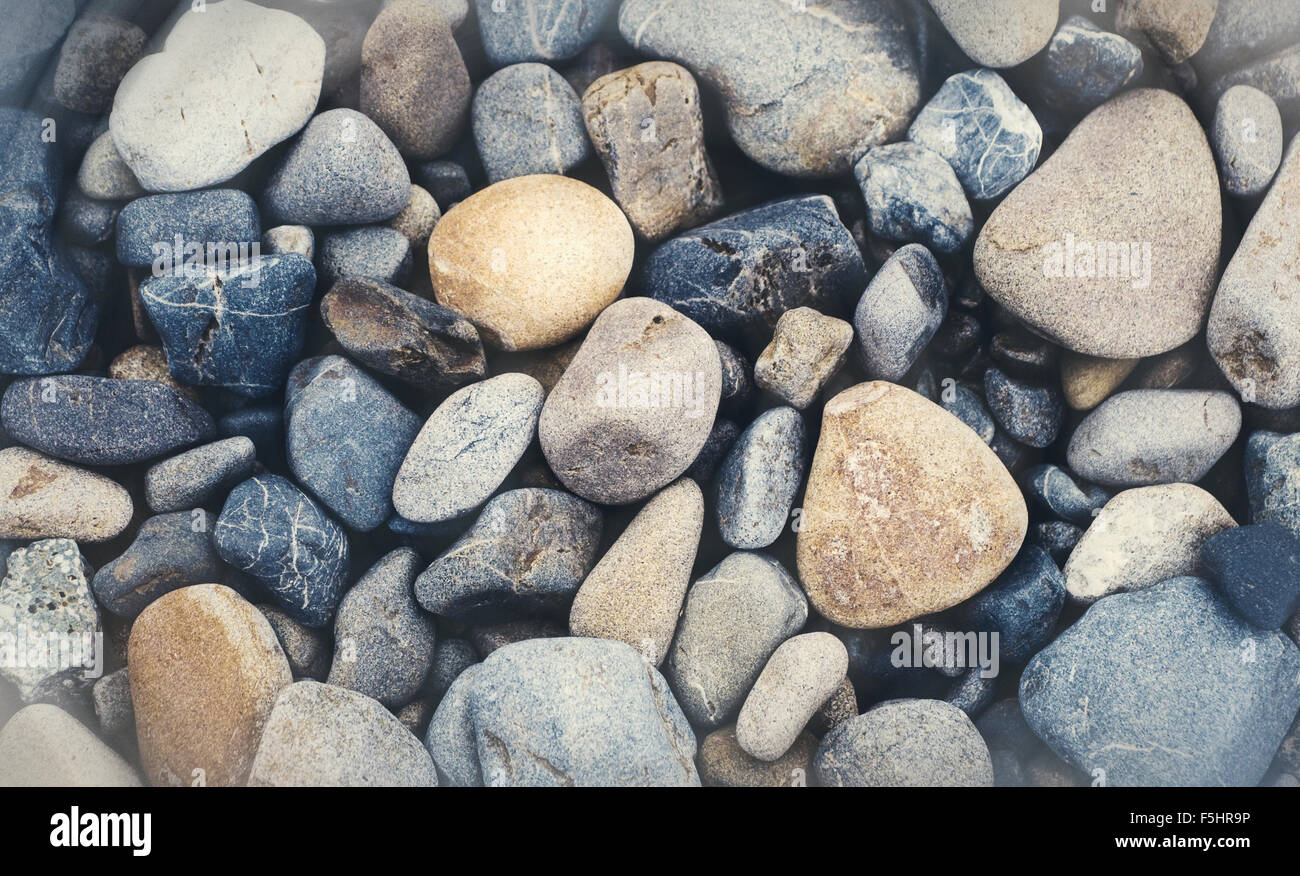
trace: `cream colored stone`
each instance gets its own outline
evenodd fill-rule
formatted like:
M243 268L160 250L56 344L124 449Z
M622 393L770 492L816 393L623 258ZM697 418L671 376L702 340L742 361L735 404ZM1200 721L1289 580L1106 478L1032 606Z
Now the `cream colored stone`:
M1141 360L1136 358L1124 359L1107 359L1083 355L1064 349L1061 355L1061 383L1066 402L1072 409L1082 411L1091 410L1111 395L1137 366Z
M24 447L14 446L0 451L0 538L25 539L68 538L81 542L104 542L121 533L132 520L133 506L129 493L116 482L106 477L48 457Z

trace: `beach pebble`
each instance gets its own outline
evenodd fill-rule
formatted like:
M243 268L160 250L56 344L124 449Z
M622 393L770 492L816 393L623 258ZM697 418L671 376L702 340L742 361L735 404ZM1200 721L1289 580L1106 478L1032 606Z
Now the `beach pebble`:
M0 786L11 788L22 787L139 787L142 783L134 768L122 757L79 721L57 706L42 703L26 706L0 728Z
M1175 483L1126 490L1116 495L1101 510L1069 556L1063 570L1067 589L1073 598L1087 603L1116 592L1145 588L1171 578L1195 573L1200 567L1202 546L1212 534L1236 526L1232 517L1212 495L1189 483Z
M781 643L801 630L808 619L808 603L796 580L775 560L758 553L736 551L691 585L664 671L685 714L698 726L718 727L734 718L773 652Z
M818 741L817 736L802 731L784 755L772 761L764 761L749 755L738 743L734 725L713 730L701 743L698 761L702 784L706 787L806 787Z
M332 641L328 630L313 629L304 625L273 605L264 604L256 606L271 626L288 662L294 678L298 680L306 678L323 681L330 672Z
M225 567L211 542L215 517L199 508L151 517L142 523L133 542L122 555L99 569L94 576L92 586L99 603L119 617L133 619L152 602L167 593L185 586L223 581Z
M441 218L429 240L430 271L437 300L474 322L486 342L505 350L532 350L554 346L578 335L619 295L632 267L634 240L630 225L617 205L602 193L584 183L558 175L535 175L504 180L474 193Z
M865 287L867 278L859 249L840 219L831 198L824 196L810 195L778 201L742 211L696 228L663 243L650 254L641 273L643 293L667 303L720 338L745 341L760 349L769 339L777 321L789 309L805 306L824 311L838 309Z
M603 527L600 509L559 489L525 488L506 492L490 500L473 525L417 578L414 591L422 607L435 614L467 623L489 623L541 614L566 618L571 599L594 565Z
M591 156L591 145L585 129L578 96L564 78L552 68L540 63L522 63L505 67L484 80L475 91L471 115L473 136L489 182L534 174L564 174Z
M443 160L414 163L412 169L415 181L428 190L434 197L443 213L450 211L451 207L469 197L473 189L464 166L458 162Z
M699 325L664 303L638 297L619 300L601 313L561 379L546 398L537 426L541 448L552 471L567 488L586 499L605 504L623 504L644 499L680 476L690 466L707 440L721 395L721 364L715 343Z
M918 143L905 141L871 148L854 166L855 177L865 199L871 232L885 239L901 243L916 242L936 251L949 254L959 251L974 232L974 225L970 205L951 165L936 151Z
M971 429L987 444L991 445L997 434L997 427L983 400L978 394L967 387L959 384L954 384L940 394L940 405L955 416Z
M1044 463L1031 467L1022 474L1021 483L1026 496L1035 508L1063 520L1082 526L1088 526L1095 515L1109 499L1109 495L1090 486L1088 493L1076 483L1066 471L1051 463Z
M429 722L424 739L425 746L434 762L440 785L456 787L482 787L484 783L481 773L474 725L470 710L470 689L481 664L475 663L464 670L450 685Z
M1278 433L1261 430L1251 434L1246 444L1245 475L1252 523L1269 521L1281 523L1300 535L1300 435L1282 435Z
M990 367L984 373L985 399L994 418L1011 439L1031 447L1042 448L1049 446L1055 441L1065 420L1065 403L1061 391L1053 384L1041 386L1021 381L1004 373L996 367Z
M314 259L315 249L315 235L309 227L301 225L279 225L262 232L261 245L265 255L296 253L303 256L310 261Z
M251 244L258 244L261 234L259 214L253 199L247 193L234 189L220 189L209 191L154 195L135 199L124 206L118 218L116 242L117 261L129 267L154 267L154 276L190 270L188 246L197 245L202 255L198 264L210 267L226 267L208 262L215 250L217 259L225 260L232 268L245 258Z
M821 741L812 765L819 784L831 787L991 787L995 776L987 745L965 713L946 702L923 699L898 699L882 703L831 730Z
M776 541L786 527L794 499L801 485L810 456L804 421L794 408L782 406L765 411L750 424L732 446L716 475L716 518L721 538L731 547L743 550L764 548Z
M1238 85L1228 89L1219 98L1210 130L1210 137L1225 188L1229 194L1250 198L1261 193L1268 187L1281 162L1283 153L1283 125L1277 106L1269 95L1248 85Z
M162 513L200 507L213 500L252 474L255 461L255 446L247 437L239 436L212 442L161 461L150 467L145 474L144 484L146 500L153 511Z
M638 52L680 62L721 93L732 138L749 157L769 170L798 177L826 177L845 172L864 148L899 138L920 99L920 69L901 11L884 3L865 6L846 0L833 0L813 15L797 4L772 3L757 15L748 0L714 0L706 8L688 0L628 0L620 7L618 23L623 38Z
M434 619L423 612L414 597L412 585L422 563L421 555L409 548L400 548L384 556L350 589L340 603L334 627L334 657L327 683L359 692L378 701L390 709L397 709L409 702L417 695L432 665L436 640Z
M1216 584L1225 601L1238 615L1254 626L1267 630L1279 628L1300 609L1300 538L1279 523L1266 522L1223 530L1213 534L1202 544L1201 561L1209 579Z
M713 481L720 465L741 433L740 427L730 420L718 416L712 427L703 447L684 474L699 483L708 483Z
M363 226L345 230L323 233L320 238L317 262L321 285L327 288L342 280L355 277L388 284L405 284L411 272L413 257L409 240L400 232L388 226Z
M1122 32L1136 31L1144 35L1156 49L1167 64L1176 65L1194 56L1204 43L1219 5L1219 0L1118 0L1116 11L1116 27Z
M138 26L113 15L86 15L74 23L65 37L54 73L53 88L55 98L66 108L82 113L99 114L111 108L115 91L122 79L139 58L148 36Z
M129 493L119 484L105 476L57 461L27 448L15 446L0 450L0 537L17 539L66 538L82 542L102 542L113 538L125 530L133 516L133 505Z
M290 374L285 403L285 441L287 460L295 477L349 528L366 533L383 524L393 512L393 485L405 455L420 430L420 419L360 368L339 355L303 359Z
M870 281L856 306L853 322L865 371L873 379L897 381L907 373L938 330L947 312L948 292L942 271L930 251L918 244L909 244L896 250Z
M1027 176L1036 164L1042 144L1042 131L1032 112L1014 93L1000 75L987 68L956 74L947 79L916 117L908 131L908 139L933 151L946 161L971 197L978 201L998 198Z
M104 738L134 746L136 737L134 710L132 704L128 668L124 667L96 679L92 689L93 708Z
M116 231L116 223L120 210L120 205L114 202L91 199L74 187L67 190L66 199L59 213L58 229L70 243L85 247L96 247L111 240Z
M1076 429L1069 443L1067 454L1071 470L1083 478L1106 486L1134 486L1178 482L1195 482L1203 478L1237 438L1241 425L1241 410L1235 398L1224 391L1190 390L1130 390L1111 397L1090 413Z
M778 321L771 341L755 361L754 380L760 388L772 393L786 403L800 410L807 408L826 384L845 363L848 349L853 339L853 328L848 322L824 315L812 308L801 307L785 312Z
M34 78L78 15L76 0L51 0L37 4L16 0L5 0L0 5L5 27L0 33L0 96L8 103L23 96Z
M320 308L325 325L349 354L363 365L417 387L428 390L444 389L483 379L487 373L482 343L474 326L455 311L388 284L353 276L337 283L323 297Z
M1300 704L1300 649L1280 632L1264 632L1238 619L1204 580L1181 576L1134 593L1121 594L1101 600L1030 662L1020 681L1020 703L1030 727L1060 756L1089 775L1101 768L1108 786L1255 785L1262 779Z
M1167 352L1192 338L1199 330L1210 299L1219 256L1221 213L1217 173L1205 135L1190 108L1171 91L1139 89L1122 93L1087 115L1046 162L1003 199L980 231L973 250L976 275L991 297L1043 337L1076 352L1107 358L1134 358Z
M1052 97L1071 109L1090 110L1103 103L1130 82L1142 74L1144 68L1141 49L1121 35L1102 29L1084 16L1072 15L1058 28L1048 44L1043 57L1043 88Z
M883 628L960 603L990 584L1016 556L1027 530L1028 517L1024 499L1007 470L984 442L954 416L910 390L886 382L869 382L847 389L828 402L823 411L822 429L808 478L797 543L798 574L814 608L832 622L855 628Z
M248 778L248 786L269 787L426 787L438 785L432 760L418 739L374 699L348 689L308 680L295 683L281 689L268 718Z
M724 197L705 146L699 91L694 78L684 67L665 61L650 61L597 78L582 96L581 111L593 148L605 166L616 202L623 208L636 232L649 241L659 241L677 231L697 225L721 211Z
M1088 411L1105 401L1127 378L1141 362L1139 358L1109 359L1082 355L1065 349L1061 354L1060 379L1065 400L1072 410Z
M427 190L417 185L412 185L408 203L399 213L387 221L388 226L402 233L407 239L413 252L426 250L429 236L441 216L441 212L435 199Z
M741 707L736 726L737 743L750 755L763 761L773 761L787 752L812 716L835 692L844 680L848 666L848 654L842 642L830 633L815 632L795 636L782 643L768 660Z
M636 648L648 665L658 666L667 655L680 615L702 532L704 510L702 493L694 481L684 478L664 488L645 504L584 580L574 599L569 618L569 629L573 635L617 640Z
M141 758L147 780L154 785L242 786L247 778L263 730L280 689L292 683L291 671L270 624L260 612L231 589L215 584L203 584L174 591L155 601L137 618L131 629L128 657Z
M521 0L509 3L498 3L493 0L473 0L483 41L483 47L490 63L497 67L524 62L568 60L576 56L592 42L616 5L615 0L581 0L573 4L552 2L548 0Z
M320 225L357 225L386 220L398 214L410 202L410 177L399 151L370 116L342 107L315 115L281 160L264 189L263 200L268 218L280 224Z
M109 125L118 152L149 191L181 191L209 186L229 180L267 150L301 130L316 107L324 72L325 42L308 24L296 15L238 0L192 8L181 15L167 36L162 51L144 56L124 77L116 91Z
M979 65L996 68L1015 67L1036 54L1047 45L1056 27L1059 13L1059 0L990 0L977 7L959 0L929 0L930 5L945 28L965 54Z
M464 387L447 398L420 428L398 470L392 493L394 507L404 518L418 522L440 522L465 515L483 503L496 490L532 442L545 394L539 382L524 374L507 373Z
M433 660L424 688L436 700L441 700L447 693L454 682L471 667L479 663L479 657L471 644L466 639L440 637L436 644Z
M147 194L129 167L118 153L110 132L105 131L90 144L82 160L77 177L78 188L86 195L92 198L117 201L132 199Z
M962 605L964 623L971 630L999 633L998 655L1000 660L1010 663L1023 663L1051 640L1066 597L1065 582L1058 567L1046 551L1036 545L1026 544L1013 562L991 586Z
M349 548L345 532L293 483L277 474L257 475L237 486L228 497L215 526L214 539L219 554L228 564L260 581L286 612L299 621L313 628L325 626L333 617L348 574Z

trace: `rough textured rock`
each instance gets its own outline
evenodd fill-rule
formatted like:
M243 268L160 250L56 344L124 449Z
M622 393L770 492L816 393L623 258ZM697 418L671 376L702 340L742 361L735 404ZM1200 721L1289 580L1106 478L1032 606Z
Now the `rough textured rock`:
M142 782L130 764L75 718L55 705L35 704L22 709L0 728L0 787L138 787Z
M1251 86L1240 85L1231 87L1220 96L1212 122L1210 137L1225 188L1229 194L1244 197L1257 196L1266 189L1277 171L1283 157L1283 123L1276 104L1269 95Z
M990 411L998 424L1011 439L1031 447L1044 448L1054 443L1065 421L1065 404L1063 394L1054 384L1037 385L1009 376L996 367L990 367L984 373L985 396Z
M212 532L216 517L196 507L191 511L183 511L151 517L142 523L131 546L120 556L95 572L92 586L100 604L120 617L133 619L152 602L166 593L188 586L222 581L225 568L213 545Z
M62 463L26 448L16 446L0 450L0 538L28 539L49 538L67 538L82 542L100 542L109 540L125 530L132 518L133 504L128 492L116 482L100 474Z
M64 106L79 113L99 114L111 108L114 94L121 80L138 59L147 39L145 32L130 22L112 15L87 15L74 23L64 40L54 73L53 88L55 98Z
M771 341L755 361L753 378L759 387L773 393L783 401L800 410L807 408L826 384L845 363L848 349L853 339L853 327L845 321L824 315L811 308L801 307L785 312L778 321Z
M865 199L871 231L884 239L903 243L916 242L943 253L954 253L962 249L974 230L974 222L969 203L951 165L936 151L918 143L904 141L871 148L854 166L854 175Z
M508 66L485 79L474 92L471 116L474 139L489 182L533 174L564 174L591 156L591 145L586 133L578 95L559 73L544 64L525 63Z
M1251 434L1246 444L1245 471L1252 522L1275 521L1288 527L1300 535L1300 436L1280 434L1261 430ZM0 495L4 485L0 482Z
M1087 111L1104 102L1143 72L1142 51L1124 37L1101 28L1084 16L1072 15L1058 28L1048 45L1043 58L1044 91L1070 108Z
M938 330L947 312L948 292L943 274L932 254L920 244L908 244L894 252L872 279L856 305L853 321L864 369L871 378L898 381L907 373Z
M756 549L769 546L783 533L790 518L792 504L801 485L809 459L805 424L799 413L792 408L783 406L765 411L750 424L731 447L716 475L716 519L721 537L731 548Z
M413 260L410 243L404 234L390 227L370 225L329 232L321 235L317 260L321 284L329 287L344 279L355 277L390 284L404 285L410 276Z
M742 705L736 724L736 740L749 755L764 761L773 761L787 752L814 713L833 695L843 682L848 668L848 655L843 643L833 635L822 631L793 636L780 645L769 659Z
M1061 356L1061 385L1066 402L1073 410L1086 411L1093 409L1111 395L1137 367L1141 360L1136 358L1110 359L1086 356L1065 349Z
M699 767L702 783L707 787L806 787L811 772L812 760L818 744L818 738L809 732L802 732L784 755L773 761L762 761L748 754L737 742L735 726L719 728L706 736L700 746Z
M253 473L256 454L254 443L245 436L236 436L207 444L158 462L147 470L144 483L146 500L153 511L161 513L199 507L216 498Z
M515 3L497 3L492 0L474 0L485 52L489 61L496 66L532 61L550 61L565 60L575 57L596 37L615 5L615 0L580 0L574 3L551 0L521 0Z
M328 631L309 628L273 605L263 604L256 606L271 626L291 668L294 678L298 680L306 678L322 681L327 677L330 669L332 641Z
M1116 27L1122 31L1138 31L1157 49L1166 64L1176 65L1195 55L1204 43L1208 34L1220 0L1119 0L1116 11Z
M1220 594L1237 614L1254 626L1267 630L1282 627L1293 614L1300 610L1300 538L1279 523L1266 522L1221 531L1209 536L1202 547L1201 560L1208 576L1218 586Z

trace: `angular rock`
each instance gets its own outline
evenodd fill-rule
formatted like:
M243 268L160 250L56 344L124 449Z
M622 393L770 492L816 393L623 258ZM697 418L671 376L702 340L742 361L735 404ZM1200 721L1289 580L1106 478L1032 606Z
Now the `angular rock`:
M865 199L870 229L876 235L890 241L903 243L916 242L943 253L951 254L961 250L975 229L970 206L952 167L934 150L918 143L905 141L871 148L854 166L854 175Z
M132 544L124 553L95 573L92 585L96 597L103 606L119 617L133 620L152 602L168 592L192 585L223 581L225 568L213 545L211 532L216 518L201 509L183 511L151 517L142 523Z
M778 321L771 342L757 358L754 368L754 378L759 387L776 395L783 401L800 410L807 408L826 384L845 363L848 349L853 339L853 327L845 321L824 315L811 308L801 307L785 312Z
M718 471L716 479L716 519L722 539L731 547L744 550L764 548L775 542L785 529L809 459L805 424L799 412L789 407L777 407L764 412L744 431L732 446Z

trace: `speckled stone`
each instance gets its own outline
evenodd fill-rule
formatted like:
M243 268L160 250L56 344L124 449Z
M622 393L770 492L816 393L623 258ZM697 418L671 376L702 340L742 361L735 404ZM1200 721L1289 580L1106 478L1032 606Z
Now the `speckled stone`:
M213 583L175 590L152 603L136 620L131 631L128 656L141 757L147 781L156 785L243 785L278 692L292 681L291 671L270 624L258 610L230 589Z
M425 189L417 185L412 185L407 207L387 221L388 226L400 232L407 238L414 253L424 250L427 246L428 239L442 214L434 197Z
M1220 593L1233 611L1254 626L1267 630L1279 628L1300 609L1300 538L1279 523L1266 522L1258 524L1226 529L1211 535L1202 546L1201 561L1209 579L1217 585Z
M1210 137L1225 189L1232 195L1250 197L1260 194L1268 187L1281 162L1283 153L1283 125L1276 103L1269 95L1248 85L1237 85L1228 89L1220 96L1211 125Z
M1178 576L1192 574L1200 568L1201 547L1212 534L1236 525L1232 517L1213 496L1192 484L1176 483L1125 490L1118 494L1103 507L1069 556L1064 568L1066 588L1073 598L1087 603L1116 592L1141 589Z
M592 42L616 5L615 0L579 0L575 4L553 0L520 0L508 3L498 3L493 0L474 0L485 52L490 63L497 67L521 62L567 60L575 57Z
M960 0L929 0L931 6L945 28L965 54L979 65L996 68L1014 67L1038 53L1049 41L1056 27L1059 14L1059 0L988 0L977 7Z
M852 680L846 676L834 693L813 715L807 725L810 732L819 737L840 724L855 717L860 713L855 689Z
M0 786L11 788L20 787L137 787L141 785L139 776L130 764L75 718L56 706L47 704L33 704L19 711L0 730Z
M1035 545L1027 544L1006 571L988 588L964 604L962 610L965 623L970 630L999 633L998 655L1000 660L1010 663L1024 663L1051 640L1066 597L1065 582L1058 567L1046 551Z
M103 606L120 617L133 619L152 602L166 593L191 585L218 582L223 579L224 566L213 545L211 534L216 517L197 507L192 511L183 511L151 517L142 523L131 546L120 556L95 572L92 586L96 597Z
M275 226L263 232L261 243L264 253L268 255L295 253L303 256L310 261L314 259L315 249L315 236L311 228L303 225L288 224Z
M507 351L540 349L557 345L578 335L619 295L632 267L635 238L626 218L613 200L583 182L556 175L534 175L510 179L488 186L465 199L439 221L430 238L428 251L432 283L438 302L458 312L475 324L486 342Z
M27 448L15 446L0 450L0 538L27 539L66 538L84 542L102 542L113 538L126 529L132 519L133 505L129 493L119 484L105 476L59 462Z
M473 720L470 710L470 688L481 664L476 663L467 668L451 683L430 721L424 739L425 746L434 761L440 785L456 787L482 787L484 783L481 773Z
M1246 443L1245 464L1245 477L1250 505L1251 521L1256 522L1272 521L1282 524L1300 535L1300 435L1282 435L1278 433L1261 430L1252 433Z
M997 433L997 427L982 398L968 387L955 383L947 390L940 393L939 401L942 407L969 427L987 444L992 444Z
M721 364L715 343L699 325L664 303L636 296L613 303L599 316L562 378L547 397L538 422L539 444L552 471L567 488L586 499L605 504L623 504L644 499L680 476L690 466L707 440L721 395Z
M1183 62L1195 55L1205 42L1220 0L1118 0L1116 11L1116 27L1123 32L1139 32L1154 46L1166 63L1172 66Z
M886 627L960 603L989 585L1015 557L1027 531L1028 517L1024 499L1009 473L988 446L957 418L907 388L879 381L860 384L837 395L825 406L820 436L809 474L797 542L798 574L814 608L833 623L856 628Z
M591 145L586 132L578 96L564 78L552 68L540 63L522 63L505 67L485 79L475 91L471 114L473 136L489 182L533 174L564 174L591 156Z
M749 425L732 446L717 473L715 514L720 536L730 546L741 550L764 548L776 541L786 527L794 499L801 485L810 455L807 445L806 427L798 411L790 407L777 407L764 412Z
M136 734L134 711L131 696L128 667L124 667L98 678L93 685L92 696L94 711L99 724L99 729L104 738L120 741L128 745L135 744Z
M295 680L308 678L323 682L330 670L332 642L328 630L313 629L304 625L273 605L265 604L256 606L270 624L291 668Z
M658 666L667 655L682 608L703 527L703 495L693 480L680 479L656 494L640 511L587 576L575 596L569 618L571 634L617 640L637 649L648 664Z
M755 361L754 380L760 388L774 394L783 401L800 410L807 408L846 361L848 349L853 339L853 328L848 322L824 315L811 308L801 307L785 312L778 321L771 341Z
M506 373L466 387L450 395L427 420L411 444L398 471L392 493L394 506L401 516L416 522L440 522L462 516L482 504L500 485L532 441L545 395L541 386L534 378L518 373Z
M348 592L340 604L334 628L335 648L328 683L353 690L375 699L390 709L397 709L412 700L420 690L433 662L436 634L434 619L423 612L414 597L412 585L423 561L417 551L401 547L380 559Z
M974 231L974 223L970 206L951 165L937 152L926 146L906 141L871 148L854 166L854 175L865 199L871 232L886 240L903 243L916 242L943 253L955 253L963 247Z
M734 718L771 655L781 643L801 630L808 619L808 603L798 584L778 562L760 553L738 552L729 555L691 586L664 671L684 712L697 725L716 728Z
M984 373L985 396L989 409L997 422L1013 440L1031 447L1042 448L1049 446L1055 441L1065 421L1065 404L1063 395L1055 384L1035 385L1009 376L996 367L990 367Z
M452 638L440 637L436 644L432 666L425 682L425 690L438 701L445 696L454 682L464 673L479 662L478 654L467 640L460 638Z
M96 247L111 240L116 231L116 224L121 205L116 202L92 199L74 187L66 190L64 203L60 209L57 228L69 243L84 247Z
M214 539L219 554L231 566L259 580L289 615L311 627L323 627L332 619L348 574L349 550L345 532L289 480L271 473L252 477L232 490L215 525Z
M783 756L773 761L763 761L748 754L738 743L734 725L713 730L701 743L698 761L702 784L707 787L806 787L809 783L813 756L818 744L817 736L803 731Z
M1203 580L1183 577L1169 580L1144 590L1103 599L1031 661L1020 681L1020 702L1029 726L1060 756L1089 775L1102 768L1109 786L1254 785L1262 779L1300 704L1300 650L1279 631L1264 632L1239 620Z
M781 644L768 660L741 707L736 726L737 743L750 755L764 761L773 761L787 752L814 713L834 694L844 680L848 666L848 654L842 642L830 633L814 632L792 637Z
M399 285L405 284L411 272L413 257L409 241L401 232L386 226L362 226L345 230L323 233L320 238L317 262L321 285L329 288L341 280L355 277L369 279L381 283Z
M1129 390L1109 398L1087 416L1071 437L1067 454L1071 469L1085 479L1109 486L1135 486L1200 480L1236 440L1241 424L1241 409L1233 395L1220 391L1196 390Z
M1066 350L1061 353L1060 377L1064 396L1067 403L1073 410L1086 411L1091 410L1104 401L1118 388L1140 363L1139 358L1111 359L1087 356Z
M1026 470L1021 476L1021 481L1026 497L1036 509L1069 522L1083 526L1088 526L1109 497L1104 491L1090 485L1087 492L1076 483L1066 471L1051 463L1043 463Z
M1084 16L1072 15L1056 30L1043 55L1043 87L1047 94L1070 109L1089 110L1104 102L1143 73L1142 50L1121 35L1102 29Z
M77 177L77 185L84 194L92 198L117 201L137 198L147 193L116 149L111 133L105 131L90 144L82 160Z
M832 787L992 787L994 776L988 748L969 718L957 707L937 700L899 699L879 704L867 712L837 726L823 738L814 757L813 768L819 784Z
M6 25L0 36L0 95L6 103L22 98L70 26L77 18L78 10L75 0L54 0L36 5L16 0L6 0L0 8Z
M944 276L933 255L920 244L908 244L895 251L872 279L857 304L853 320L863 364L868 376L877 379L897 381L907 373L938 330L947 312L948 292Z
M431 758L418 739L374 699L348 689L312 681L300 681L281 690L267 720L247 781L251 787L426 787L438 785Z
M440 556L416 579L415 592L423 608L435 614L471 624L496 622L541 614L567 618L570 601L594 565L603 527L602 515L596 506L556 489L528 488L508 491L492 499L466 533Z
M201 248L198 264L206 264L212 245L221 247L225 258L235 261L254 244L259 243L261 234L259 213L253 199L245 192L233 189L220 189L208 191L153 195L134 199L124 206L117 220L116 255L119 262L130 267L153 267L154 276L190 269L192 255L188 251L191 244Z
M246 437L238 436L212 442L158 462L147 470L144 483L146 500L153 511L162 513L199 507L215 499L252 474L256 456L253 442Z

